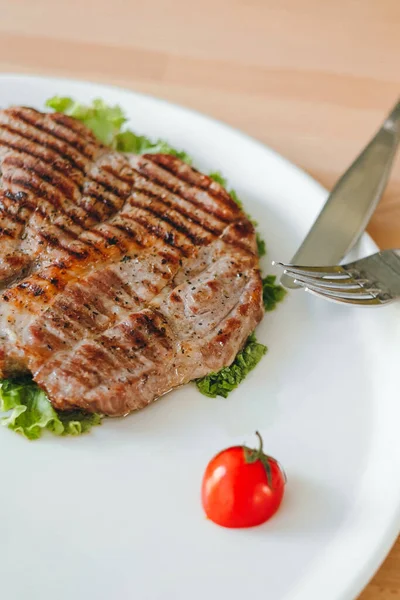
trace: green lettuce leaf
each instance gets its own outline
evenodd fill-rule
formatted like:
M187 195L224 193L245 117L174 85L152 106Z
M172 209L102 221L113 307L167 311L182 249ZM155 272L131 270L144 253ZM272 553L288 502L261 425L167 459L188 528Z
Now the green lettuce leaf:
M56 111L73 117L83 122L87 127L91 129L98 139L106 145L116 147L116 136L121 130L122 126L127 120L122 110L119 106L110 106L106 104L100 99L94 99L91 105L86 105L79 103L68 97L63 97L55 96L46 101L46 106L52 108Z
M89 431L91 427L101 423L101 414L91 414L76 410L64 412L58 412L53 408L44 391L35 384L30 377L21 377L17 379L8 379L0 381L0 412L8 413L0 419L0 423L31 440L39 439L45 429L56 435L78 435Z
M145 136L141 136L134 134L132 131L128 130L120 133L116 136L116 149L122 152L128 152L137 154L152 153L157 153L170 154L179 158L188 164L192 164L192 159L186 152L177 150L164 140L159 139L155 141L152 141Z
M267 347L257 341L254 332L248 338L243 349L240 351L231 365L222 369L216 373L212 373L202 378L196 379L196 385L200 392L206 396L214 398L218 396L227 397L231 391L235 389L246 377L251 370L253 370L267 351Z
M162 153L171 154L178 157L189 164L192 162L188 154L182 151L178 151L165 141L160 139L153 142L145 136L140 136L129 130L123 131L123 126L127 120L122 110L119 106L109 106L100 99L94 99L91 105L86 105L76 102L72 98L55 96L46 101L46 105L56 111L73 117L83 122L87 127L91 129L98 139L106 145L110 146L122 152L129 152L138 154L149 153Z
M256 233L256 240L258 253L259 257L266 255L266 245L265 241L261 238L261 236L257 231Z
M209 172L209 177L224 187L227 187L227 179L218 171L214 171L210 173Z
M266 311L271 311L275 309L277 304L283 300L287 292L282 286L276 284L276 276L272 275L268 275L262 279L263 289L263 299L264 307Z

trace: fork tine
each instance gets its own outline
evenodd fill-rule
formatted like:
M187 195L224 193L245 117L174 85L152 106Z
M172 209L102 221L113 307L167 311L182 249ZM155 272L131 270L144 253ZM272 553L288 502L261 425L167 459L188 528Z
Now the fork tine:
M325 288L316 284L304 284L299 280L295 280L298 284L307 289L314 291L318 291L322 293L328 293L339 298L364 297L374 297L380 293L382 291L377 289L371 290L367 290L360 286L356 289L352 288L348 289L333 289Z
M329 300L337 303L341 303L362 306L383 306L386 302L381 301L378 297L362 298L357 297L359 296L347 297L339 297L330 293L315 290L305 287L304 289L308 292L315 296Z
M283 267L285 274L291 275L293 274L297 275L316 276L322 277L330 275L337 276L337 278L349 278L350 276L344 268L340 265L336 266L322 266L318 267L308 266L300 266L282 263L273 261L273 265Z
M351 277L349 279L327 278L319 278L303 276L295 276L295 282L299 285L306 286L308 285L325 289L335 291L344 291L358 290L362 288L366 290L366 293L374 290L372 288L364 287L369 285L368 281L364 279L357 280ZM380 290L376 290L378 294Z

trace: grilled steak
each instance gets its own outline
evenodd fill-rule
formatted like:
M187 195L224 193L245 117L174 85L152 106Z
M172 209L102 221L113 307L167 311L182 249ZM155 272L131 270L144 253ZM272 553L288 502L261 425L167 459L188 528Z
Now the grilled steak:
M0 310L0 378L28 372L47 393L55 408L63 410L79 407L109 415L122 415L145 406L174 387L229 365L263 315L261 281L253 226L224 189L217 183L171 155L126 156L102 146L87 128L75 120L60 114L43 114L31 109L18 107L0 111L0 285L3 289Z

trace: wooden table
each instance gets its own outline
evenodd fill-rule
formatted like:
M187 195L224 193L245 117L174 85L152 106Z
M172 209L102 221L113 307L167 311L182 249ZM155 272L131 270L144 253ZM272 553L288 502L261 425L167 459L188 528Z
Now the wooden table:
M159 96L195 108L234 125L266 143L305 169L329 188L372 134L400 93L400 0L203 0L200 4L186 0L99 0L95 3L88 0L0 0L0 71L51 74L112 83ZM381 247L400 247L400 163L398 159L388 189L369 227L370 233ZM400 545L400 541L362 596L362 600L394 600L400 597Z

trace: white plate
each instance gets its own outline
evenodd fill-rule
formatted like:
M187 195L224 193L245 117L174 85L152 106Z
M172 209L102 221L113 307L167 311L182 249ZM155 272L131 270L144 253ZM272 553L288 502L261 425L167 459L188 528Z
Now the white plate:
M2 597L9 599L72 600L96 599L185 600L263 598L274 600L341 600L355 598L383 559L399 530L400 482L398 361L400 344L400 316L399 305L378 310L343 307L320 301L300 291L292 293L277 311L266 316L257 335L271 348L262 363L227 400L202 397L191 384L174 392L146 410L123 420L108 420L91 434L74 440L49 437L33 444L4 429L0 429L0 556ZM206 117L162 101L110 87L62 80L16 76L1 76L0 105L23 104L43 108L45 99L53 94L70 95L84 102L96 96L123 106L135 131L162 137L192 153L199 168L221 170L245 202L246 209L259 221L270 251L263 264L268 271L271 259L288 259L299 244L325 200L326 192L312 179L272 151L244 135ZM289 476L286 497L280 513L265 526L249 530L223 530L204 519L198 495L203 469L215 452L234 443L253 442L256 427L263 434L267 451L281 460ZM366 236L356 252L366 255L375 248Z

